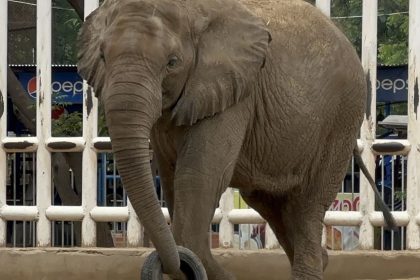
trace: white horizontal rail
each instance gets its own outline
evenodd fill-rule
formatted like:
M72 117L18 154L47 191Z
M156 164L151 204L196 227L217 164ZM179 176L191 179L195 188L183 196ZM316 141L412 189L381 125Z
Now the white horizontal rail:
M362 222L363 216L361 212L357 211L327 211L325 215L324 222L326 225L339 226L359 226ZM228 217L230 222L234 224L255 224L264 223L265 221L255 210L251 209L234 209L228 213ZM409 216L406 211L402 212L398 211L392 211L391 213L396 221L397 226L406 226L409 221ZM382 212L376 211L371 213L369 217L370 222L375 226L385 226L385 224ZM420 221L420 214L418 218Z
M111 146L111 142L110 137L95 137L92 141L93 148L98 152L110 152L112 151Z
M217 208L215 211L214 218L213 216L212 223L217 224L219 224L221 221L223 217L223 216L222 212L220 208Z
M363 217L360 211L327 211L323 222L327 225L340 226L360 226ZM129 214L128 207L94 207L90 213L91 217L97 222L124 222L128 220ZM52 221L81 221L85 215L82 206L50 206L46 211L47 218ZM0 209L0 217L6 220L31 221L37 220L38 216L38 210L36 206L12 206L6 205ZM233 224L254 224L265 223L265 221L254 209L234 209L227 214L229 221ZM404 211L393 211L392 214L397 223L397 226L407 226L410 219L408 212ZM369 219L373 226L385 226L385 224L382 212L376 211L370 214ZM222 213L220 209L216 209L212 223L219 223L222 218ZM162 208L162 211L168 223L170 222L168 208ZM420 214L416 219L418 224L420 224Z
M393 211L391 212L396 222L397 227L398 226L407 226L409 222L410 218L410 217L407 211ZM386 226L384 219L383 213L378 211L377 211L370 213L369 218L370 221L373 226Z
M2 140L2 146L5 151L10 153L17 152L34 152L37 150L39 141L36 137L7 137Z
M86 143L83 137L50 137L46 142L47 149L51 152L80 152L84 150Z
M39 218L39 214L37 206L12 206L6 205L1 208L0 213L0 217L5 220L14 221L33 221L38 219Z
M362 222L363 215L358 211L327 211L324 218L324 222L326 225L341 226L359 226Z
M228 218L231 223L236 224L253 224L264 223L265 221L260 215L260 214L253 209L232 209L228 214Z
M99 206L95 207L90 211L90 215L93 220L97 222L124 222L128 221L129 215L128 207L97 207Z
M377 155L408 155L411 149L411 145L409 141L408 140L398 139L375 139L372 144L372 152Z
M81 221L83 218L85 214L82 206L51 206L47 208L46 213L47 218L52 221Z

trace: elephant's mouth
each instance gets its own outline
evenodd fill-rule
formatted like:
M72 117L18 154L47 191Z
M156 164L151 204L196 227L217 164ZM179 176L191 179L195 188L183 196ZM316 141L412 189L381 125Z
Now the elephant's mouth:
M169 108L170 111L172 111L176 106L181 99L185 92L186 86L186 84L184 84L179 94L178 95L178 96L174 102L173 102ZM164 97L166 95L164 94L170 95L169 91L165 91L163 94Z

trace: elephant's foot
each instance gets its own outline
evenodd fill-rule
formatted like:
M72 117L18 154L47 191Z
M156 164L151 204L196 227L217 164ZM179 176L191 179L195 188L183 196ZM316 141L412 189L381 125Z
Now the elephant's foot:
M187 276L181 272L177 273L179 274L167 276L171 279L174 280L188 280Z
M206 270L207 278L207 279L212 280L234 280L236 279L233 274L223 269L218 263L213 260L209 262L212 264L210 265L204 265ZM179 274L170 276L170 279L177 280L188 280L188 277L181 273Z
M311 274L300 272L294 272L292 275L292 280L321 280L323 279L322 275L315 274Z
M323 279L323 268L324 254L321 255L321 251L325 251L321 248L317 249L309 250L305 252L301 252L302 247L298 249L295 253L295 258L292 267L292 279L295 280L301 279L310 280L319 280ZM311 255L310 251L314 252L316 254ZM314 250L318 250L319 254ZM311 246L307 246L308 248Z
M231 273L222 268L216 261L212 260L212 261L211 265L205 265L206 270L207 274L209 280L234 280L236 279L234 275Z
M328 264L329 260L328 253L326 249L324 247L322 250L322 258L323 270L324 272Z

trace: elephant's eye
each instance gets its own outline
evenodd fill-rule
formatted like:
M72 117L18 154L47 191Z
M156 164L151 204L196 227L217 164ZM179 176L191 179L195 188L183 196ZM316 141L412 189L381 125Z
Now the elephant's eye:
M175 56L171 56L169 59L167 66L167 68L171 69L176 67L177 66L179 62L179 58L178 57L174 55Z
M100 54L100 58L105 64L105 57L102 51Z
M101 60L105 63L105 58L103 49L103 45L101 44L100 48L100 52L99 55Z

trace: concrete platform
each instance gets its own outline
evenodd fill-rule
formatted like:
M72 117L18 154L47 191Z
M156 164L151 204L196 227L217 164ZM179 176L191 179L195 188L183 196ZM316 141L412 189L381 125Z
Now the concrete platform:
M81 279L94 280L138 280L140 268L145 257L150 253L149 249L142 248L136 249L104 249L100 248L84 249L60 249L54 248L42 249L38 248L30 249L13 249L5 248L0 250L0 279L21 280L25 279L40 280L77 280ZM357 251L355 252L330 252L330 262L325 274L325 279L337 280L356 279L420 279L420 251L389 252L371 251ZM238 280L288 279L290 271L288 260L284 253L278 250L244 251L215 249L214 253L221 264L236 275Z

